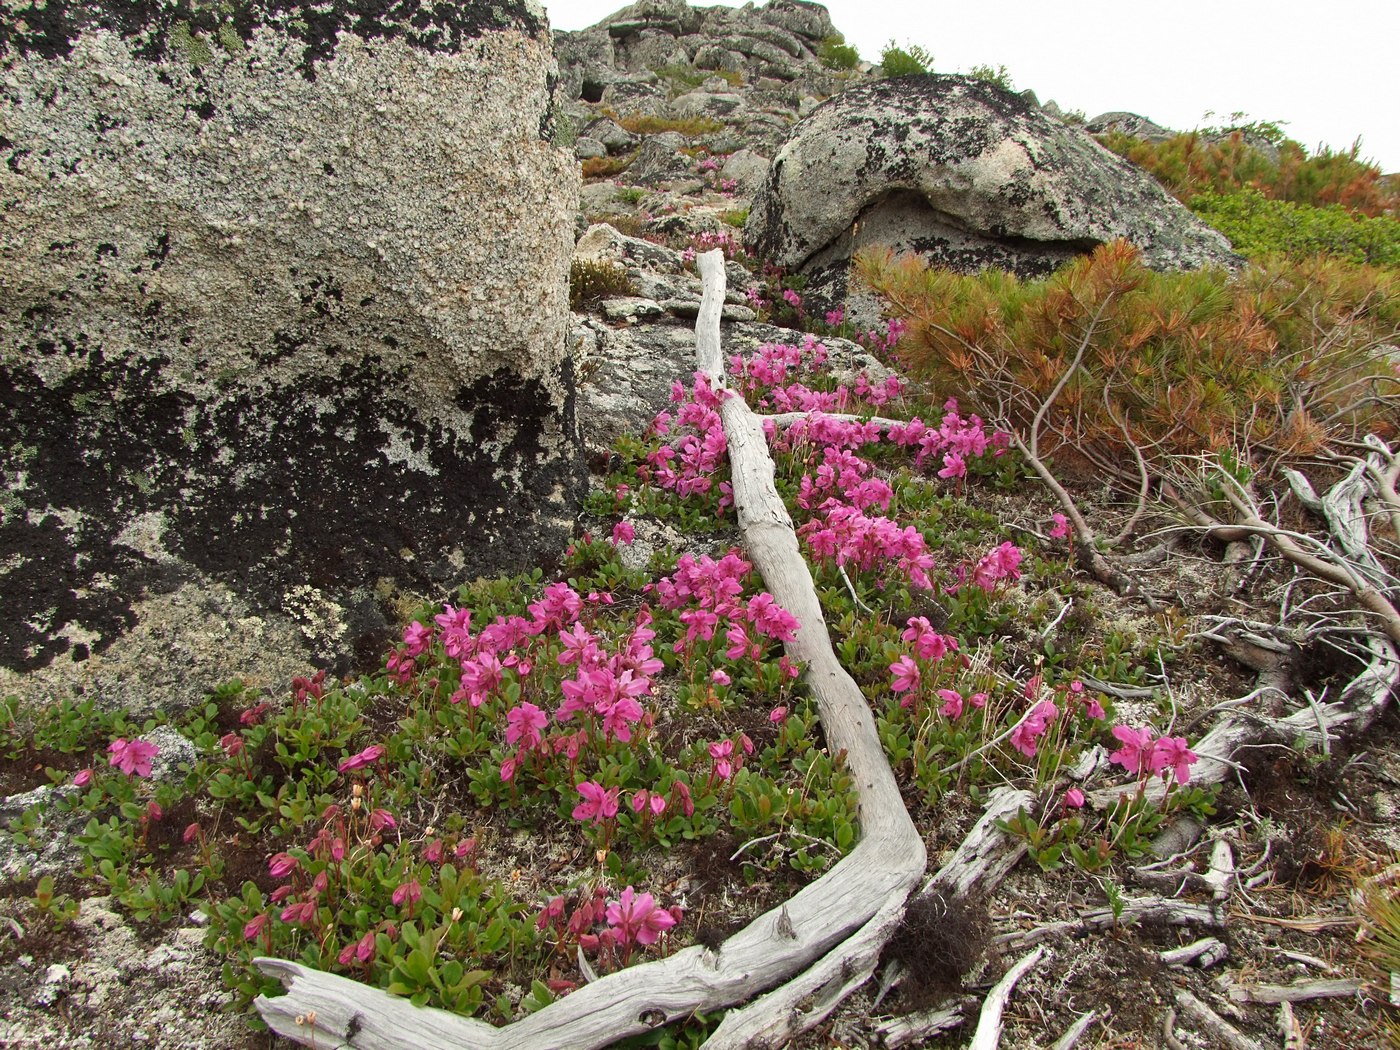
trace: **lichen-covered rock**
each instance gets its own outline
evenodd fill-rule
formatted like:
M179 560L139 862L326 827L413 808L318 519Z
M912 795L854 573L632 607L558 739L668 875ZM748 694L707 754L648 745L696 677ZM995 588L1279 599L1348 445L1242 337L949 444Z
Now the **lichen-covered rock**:
M533 0L440 4L411 0L233 0L219 5L172 0L52 0L0 10L0 206L6 217L0 244L0 461L6 495L0 509L0 668L23 672L63 664L73 674L32 678L33 689L57 693L136 631L142 610L166 594L236 592L262 630L269 658L296 644L318 659L373 658L382 644L386 603L482 572L537 563L567 529L582 476L567 347L567 271L580 176L570 152L554 144L550 86L556 74L543 12ZM192 623L226 618L228 603L196 601L161 631L168 651L192 653L247 625Z
M1141 247L1146 263L1155 268L1192 268L1233 263L1227 242L1173 199L1152 178L1018 96L975 78L931 75L894 78L865 83L831 99L798 124L774 159L767 182L753 202L745 234L757 252L778 264L808 274L813 288L839 298L850 255L859 247L880 243L920 253L935 263L970 272L997 265L1027 275L1042 274L1101 243L1124 237Z

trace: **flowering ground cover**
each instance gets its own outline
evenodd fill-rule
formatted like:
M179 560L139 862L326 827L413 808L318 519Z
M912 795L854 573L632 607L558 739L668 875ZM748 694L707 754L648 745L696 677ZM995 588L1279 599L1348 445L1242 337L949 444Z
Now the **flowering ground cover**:
M541 1008L598 976L695 943L718 946L728 934L824 872L858 841L858 803L841 753L829 753L801 672L782 649L799 624L768 592L737 544L718 389L702 374L674 386L671 407L642 435L623 441L558 575L477 581L411 615L379 672L341 680L310 670L277 695L230 683L166 727L76 702L37 712L8 701L0 719L7 794L51 782L57 789L15 818L8 832L20 847L36 848L63 823L76 828L81 859L70 869L21 884L29 927L61 928L96 893L154 929L198 911L238 1008L279 989L250 964L259 955L286 957L426 1004L505 1023ZM1023 789L1028 803L1000 824L1030 857L1007 884L1022 896L958 904L955 916L911 916L911 930L959 937L959 950L931 960L917 937L893 941L891 964L904 970L893 1012L954 992L994 958L992 927L1048 892L1107 904L1118 923L1130 874L1147 862L1162 831L1259 811L1249 797L1192 782L1208 708L1247 691L1247 679L1198 637L1182 608L1146 612L1082 576L1064 516L1037 491L1010 437L954 402L885 374L836 383L819 337L799 336L729 361L731 385L760 411L801 415L765 426L778 477L839 655L869 702L885 752L933 858L958 845L997 789ZM1310 817L1317 855L1293 859L1330 879L1344 869L1344 829ZM688 1045L704 1037L713 1016L658 1032L650 1045ZM185 761L164 761L156 741L173 728L194 746ZM1360 1039L1375 1019L1360 1015L1331 1022ZM1119 1031L1149 1024L1120 996ZM1185 561L1168 567L1175 587L1201 584ZM1326 689L1346 668L1319 665L1309 682ZM886 351L899 343L899 326L867 337ZM1341 777L1331 753L1313 775Z

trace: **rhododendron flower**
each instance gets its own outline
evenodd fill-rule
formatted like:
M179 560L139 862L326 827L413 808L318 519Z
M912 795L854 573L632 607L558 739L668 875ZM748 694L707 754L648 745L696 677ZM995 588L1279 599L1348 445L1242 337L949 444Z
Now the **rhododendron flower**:
M686 817L693 816L695 808L690 790L687 784L679 780L673 782L671 790L673 795L680 800L683 812Z
M631 804L634 811L640 813L649 808L654 815L659 815L664 812L667 804L665 796L643 789L634 793Z
M1110 755L1110 761L1121 766L1129 772L1138 776L1151 770L1151 760L1153 752L1153 742L1151 730L1146 728L1137 731L1125 724L1113 727L1112 734L1123 746Z
M721 669L715 669L711 674L711 679L716 685L726 686L731 684L732 679L726 672Z
M72 783L78 787L84 787L89 784L94 774L92 768L85 768L77 773L73 778Z
M256 916L244 925L243 934L245 940L251 941L260 935L268 925L270 921L270 915L265 913Z
M1068 521L1065 515L1061 513L1055 512L1051 518L1053 525L1049 532L1050 537L1056 539L1062 539L1067 537L1070 532Z
M393 904L398 907L407 906L410 910L422 898L422 885L415 879L398 885L393 892L391 898Z
M676 919L668 910L657 905L650 893L636 894L631 885L624 889L618 902L607 906L606 913L607 921L621 945L626 946L636 943L645 946L653 945L662 933L676 925Z
M433 638L433 631L415 619L404 631L403 638L406 652L411 656L416 657L422 654L431 646Z
M964 705L964 700L960 693L952 689L938 689L937 696L944 701L941 710L945 716L956 719L963 713Z
M243 739L239 734L233 733L228 733L221 737L219 742L224 751L231 757L237 756L245 749L245 743Z
M385 828L396 829L397 825L394 817L387 809L377 808L371 812L369 823L372 831L378 831Z
M1154 743L1149 760L1149 766L1152 772L1162 774L1164 779L1169 769L1178 784L1186 784L1190 777L1190 766L1197 762L1198 756L1188 748L1186 739L1181 737L1162 737Z
M890 668L893 676L892 691L897 693L916 691L920 685L921 673L917 663L907 655L902 655Z
M1012 732L1010 738L1011 743L1028 758L1034 757L1038 746L1037 742L1048 726L1059 714L1059 708L1050 700L1043 700L1036 704L1029 715L1018 724Z
M955 451L948 451L943 458L943 467L937 472L939 477L947 479L962 478L966 476L966 465L963 456Z
M262 718L271 707L270 703L263 701L241 712L239 718L240 724L246 727L259 724Z
M368 767L378 761L385 754L385 746L376 744L368 747L356 754L351 756L340 763L338 767L339 772L344 773Z
M785 706L779 706L770 711L769 720L772 723L780 723L786 720L788 713L788 708Z
M542 731L547 725L548 717L543 710L531 703L525 702L507 712L507 721L506 740L508 744L518 744L526 748L536 748L542 740Z
M274 855L269 861L269 871L272 877L278 879L285 878L300 867L300 861L292 855L283 852Z
M1085 796L1082 790L1078 788L1070 788L1065 793L1063 800L1063 805L1066 810L1082 808L1085 803Z
M499 773L500 777L503 782L510 782L514 777L519 765L519 760L515 755L504 760L500 767Z
M282 911L280 917L282 921L292 925L310 925L316 917L316 903L312 901L305 901L289 905Z
M586 781L577 785L576 789L585 800L576 806L572 812L573 820L588 820L599 823L616 816L619 808L618 803L619 788L604 789L600 784L592 781Z
M714 763L716 773L721 780L728 780L733 773L733 765L730 759L734 746L732 740L724 740L708 745L708 751Z
M612 531L612 541L615 546L632 544L635 539L635 530L633 525L626 521L620 521L614 527Z
M150 777L152 770L152 760L158 753L158 747L140 739L129 741L123 738L112 742L108 748L110 754L109 765L118 768L127 776Z

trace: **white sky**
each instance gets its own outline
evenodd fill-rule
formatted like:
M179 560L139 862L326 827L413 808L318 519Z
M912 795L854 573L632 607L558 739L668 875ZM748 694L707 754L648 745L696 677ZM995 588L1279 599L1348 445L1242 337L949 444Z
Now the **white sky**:
M889 40L920 45L933 54L935 72L966 72L973 64L1004 65L1017 88L1033 88L1042 102L1052 98L1065 110L1082 109L1089 118L1107 110L1127 110L1180 130L1227 121L1231 112L1244 111L1248 118L1287 121L1283 131L1312 150L1322 143L1341 150L1362 136L1362 155L1388 172L1400 172L1400 0L1311 0L1179 0L1154 6L1150 19L1145 5L1124 0L829 0L826 6L837 29L871 62ZM627 5L625 0L542 0L556 29L582 30ZM1220 116L1203 121L1207 109Z

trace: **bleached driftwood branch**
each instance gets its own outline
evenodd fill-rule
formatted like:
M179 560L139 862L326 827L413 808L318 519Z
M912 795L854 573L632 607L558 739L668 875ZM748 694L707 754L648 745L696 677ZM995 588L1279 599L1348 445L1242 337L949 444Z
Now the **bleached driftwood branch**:
M804 665L831 754L843 754L858 793L861 839L852 852L821 878L725 941L717 952L694 946L662 960L608 974L530 1016L501 1028L440 1010L415 1007L381 991L283 959L257 959L258 968L288 985L286 996L257 998L255 1005L272 1031L306 1045L341 1045L367 1050L514 1048L537 1050L564 1046L588 1050L693 1014L746 1002L810 967L803 989L834 967L842 984L828 995L833 1007L849 990L847 967L871 967L927 862L923 843L906 810L883 750L867 703L832 651L824 618L789 517L774 484L774 470L761 425L740 397L728 396L721 405L730 458L734 501L748 554L776 601L795 616L801 626L786 652ZM716 387L723 383L718 330L725 278L719 251L699 258L704 291L697 327L697 359ZM761 1045L766 1033L801 1031L792 1024L791 996L780 991L729 1017L715 1034L717 1045Z

